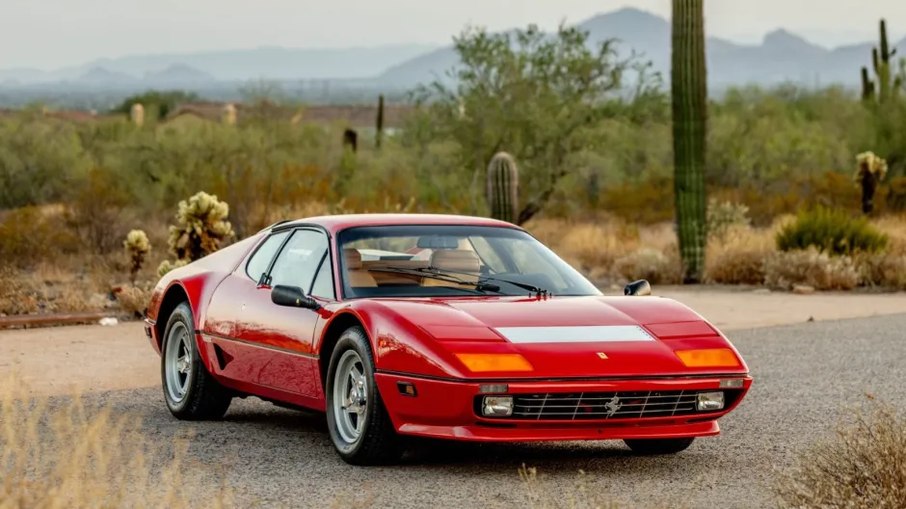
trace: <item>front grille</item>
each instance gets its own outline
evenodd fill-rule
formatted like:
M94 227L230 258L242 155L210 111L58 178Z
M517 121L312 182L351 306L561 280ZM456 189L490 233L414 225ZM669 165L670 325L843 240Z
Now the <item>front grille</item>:
M712 392L714 391L660 391L561 393L521 394L514 395L514 411L510 419L535 420L566 420L647 418L680 416L696 413L696 400L698 392ZM725 395L727 405L731 404L732 396L728 390Z

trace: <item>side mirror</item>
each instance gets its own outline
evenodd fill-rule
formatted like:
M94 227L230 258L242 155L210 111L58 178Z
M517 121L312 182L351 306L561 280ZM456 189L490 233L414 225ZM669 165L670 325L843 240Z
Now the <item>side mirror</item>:
M651 285L646 279L642 279L628 284L624 288L624 295L629 296L651 296Z
M271 299L273 303L281 306L296 307L316 310L321 307L313 298L304 294L301 288L293 286L277 285L272 288L271 295Z

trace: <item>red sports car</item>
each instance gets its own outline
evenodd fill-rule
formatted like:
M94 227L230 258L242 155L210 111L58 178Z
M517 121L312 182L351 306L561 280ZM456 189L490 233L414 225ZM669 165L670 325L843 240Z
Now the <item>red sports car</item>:
M718 419L738 405L752 383L747 367L729 341L700 315L671 299L636 296L604 297L592 284L524 230L507 223L483 218L431 215L343 215L283 222L166 275L153 291L145 329L160 357L163 391L168 409L181 420L222 418L234 397L253 395L277 404L325 411L331 439L343 460L360 465L397 459L405 436L475 441L597 440L622 439L634 452L675 453L688 447L695 437L719 434ZM627 294L645 293L647 283L627 286Z

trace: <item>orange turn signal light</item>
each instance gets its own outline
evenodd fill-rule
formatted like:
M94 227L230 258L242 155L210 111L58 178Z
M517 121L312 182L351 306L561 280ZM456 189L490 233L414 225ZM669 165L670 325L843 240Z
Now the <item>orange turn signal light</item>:
M675 353L686 367L736 367L740 365L736 356L732 350L727 348L715 348L713 349L678 350Z
M457 353L456 356L467 368L473 372L495 372L499 371L503 372L532 371L533 367L522 355L514 353L500 354L470 353Z

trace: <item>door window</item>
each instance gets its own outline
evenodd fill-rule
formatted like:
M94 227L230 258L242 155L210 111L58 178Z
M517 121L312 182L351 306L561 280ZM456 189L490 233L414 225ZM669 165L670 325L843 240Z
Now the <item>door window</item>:
M325 256L312 286L311 295L331 299L335 298L331 265L331 261L329 257Z
M304 292L308 292L311 286L322 259L327 251L327 237L322 232L311 230L297 230L292 235L280 252L270 273L270 282L272 286L281 285L295 286L301 288Z
M261 277L267 270L277 251L290 232L284 231L272 235L267 238L254 253L248 261L246 265L246 275L256 282L260 281Z

